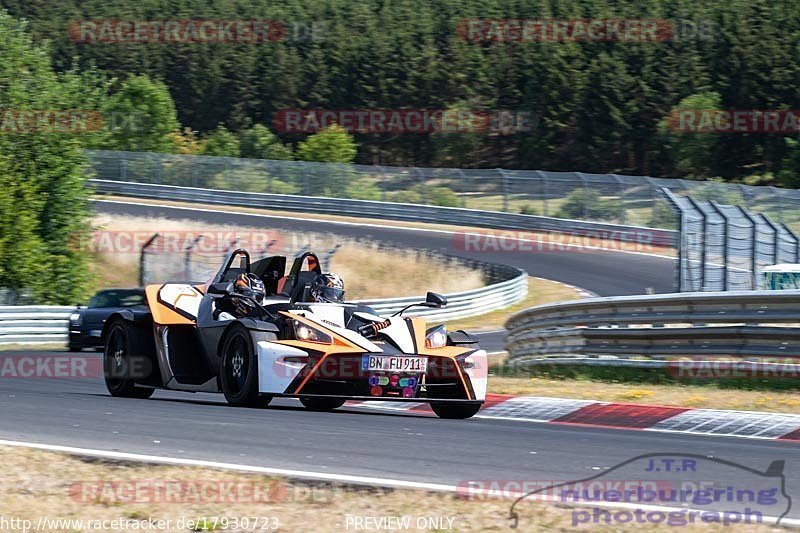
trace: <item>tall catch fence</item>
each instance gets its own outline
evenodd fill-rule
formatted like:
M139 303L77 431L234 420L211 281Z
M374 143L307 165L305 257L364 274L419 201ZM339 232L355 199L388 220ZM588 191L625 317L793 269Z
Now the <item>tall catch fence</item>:
M726 205L711 199L706 200L677 195L665 187L662 192L674 210L679 220L678 267L676 271L678 292L696 292L754 290L759 288L759 280L764 267L777 264L800 262L800 240L795 232L787 224L776 221L766 214L753 212L738 205Z
M775 221L800 230L800 191L723 183L714 181L701 182L627 175L529 170L429 168L265 160L152 153L108 151L87 151L90 169L95 179L251 192L355 199L452 207L659 228L675 229L677 221L669 207L664 204L660 190L666 188L679 195L689 195L699 200L713 199L725 205L741 205L750 211L765 214Z

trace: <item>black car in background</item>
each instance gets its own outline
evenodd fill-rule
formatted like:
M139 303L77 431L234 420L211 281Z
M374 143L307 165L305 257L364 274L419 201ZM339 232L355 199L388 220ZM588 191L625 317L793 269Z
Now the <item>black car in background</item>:
M145 293L143 288L119 288L102 290L96 293L90 300L87 307L80 306L70 315L69 336L69 351L78 351L88 347L102 347L101 334L104 322L113 313L121 309L140 307L145 307Z

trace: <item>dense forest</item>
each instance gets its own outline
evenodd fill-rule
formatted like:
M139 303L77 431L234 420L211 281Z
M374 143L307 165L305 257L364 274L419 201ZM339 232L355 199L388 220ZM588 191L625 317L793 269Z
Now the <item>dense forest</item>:
M616 1L554 0L292 0L271 3L264 0L2 0L12 17L28 19L34 39L51 41L53 65L57 71L95 66L119 83L136 74L166 83L182 126L206 135L220 125L236 133L260 123L272 129L275 114L287 109L434 109L512 110L529 113L531 127L517 133L483 132L463 135L357 134L357 162L393 165L535 168L702 178L716 176L755 183L774 181L793 187L800 160L794 134L675 134L665 127L665 118L677 106L735 109L797 109L800 92L800 20L797 2L784 0L638 0ZM281 37L258 43L162 43L79 42L69 32L77 20L127 20L275 20L283 25ZM674 30L657 42L597 41L550 42L467 39L459 29L467 19L627 19L639 17L666 20ZM306 137L301 133L279 133L283 142L292 146Z

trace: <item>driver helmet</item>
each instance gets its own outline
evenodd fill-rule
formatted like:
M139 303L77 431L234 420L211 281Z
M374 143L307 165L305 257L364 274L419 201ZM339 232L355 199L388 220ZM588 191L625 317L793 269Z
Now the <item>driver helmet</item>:
M341 277L333 273L324 273L316 276L310 285L309 292L312 301L320 303L340 303L344 302L344 298L345 292L344 287L344 283Z
M234 283L234 291L238 294L255 299L259 304L263 303L266 296L265 286L262 280L256 275L252 273L241 273L236 279Z

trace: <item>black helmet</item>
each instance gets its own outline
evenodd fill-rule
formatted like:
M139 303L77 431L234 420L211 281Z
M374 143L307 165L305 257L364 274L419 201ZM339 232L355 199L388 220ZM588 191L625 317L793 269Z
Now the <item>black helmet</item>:
M327 303L343 303L345 293L343 280L337 275L332 273L323 273L315 277L310 286L309 294L314 302Z
M234 291L239 294L255 299L260 304L266 296L266 290L263 282L257 275L250 273L242 273L237 278L234 284Z

